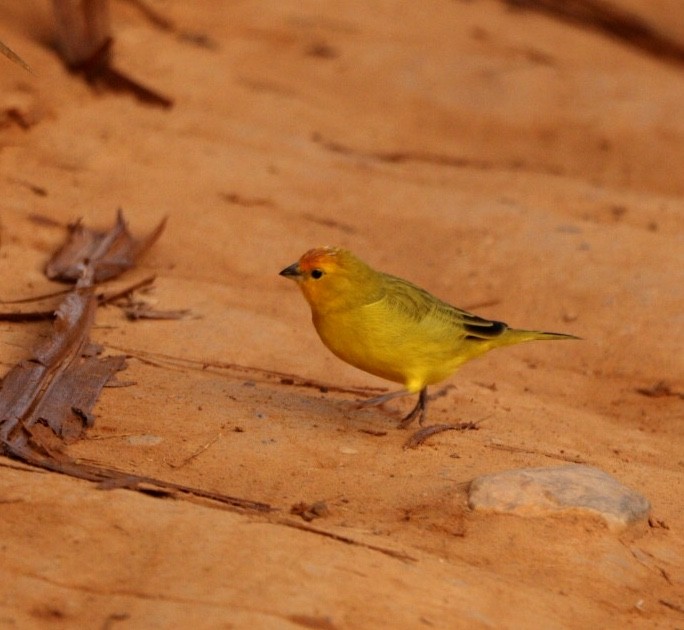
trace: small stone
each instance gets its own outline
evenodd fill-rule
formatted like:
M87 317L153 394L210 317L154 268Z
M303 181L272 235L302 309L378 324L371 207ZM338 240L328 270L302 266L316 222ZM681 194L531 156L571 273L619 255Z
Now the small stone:
M606 473L592 466L572 464L558 467L517 469L478 477L471 482L469 492L469 505L471 509L527 516L546 516L566 512L583 513L601 517L612 531L620 531L633 524L648 519L650 504L646 498L628 488Z
M300 502L293 505L290 510L290 513L301 516L305 521L310 522L315 519L329 516L330 512L327 504L323 501L317 501L312 504L308 504L304 502Z

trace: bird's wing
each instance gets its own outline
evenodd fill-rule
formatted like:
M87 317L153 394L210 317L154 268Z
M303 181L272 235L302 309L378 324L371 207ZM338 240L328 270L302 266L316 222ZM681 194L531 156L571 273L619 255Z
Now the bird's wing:
M503 334L508 328L507 324L502 322L483 318L448 304L431 295L426 291L402 279L387 275L385 286L387 291L382 299L389 308L404 317L418 323L428 318L439 322L446 327L454 329L454 333L472 340L491 340Z

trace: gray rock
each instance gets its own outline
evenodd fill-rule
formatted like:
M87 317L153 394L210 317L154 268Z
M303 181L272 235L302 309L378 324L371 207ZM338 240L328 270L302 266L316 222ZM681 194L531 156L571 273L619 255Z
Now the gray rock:
M602 518L611 530L618 531L648 518L650 503L645 497L631 490L606 473L592 466L572 464L558 467L518 469L477 477L471 482L469 492L469 506L473 509L528 516L544 516L566 512L590 514Z

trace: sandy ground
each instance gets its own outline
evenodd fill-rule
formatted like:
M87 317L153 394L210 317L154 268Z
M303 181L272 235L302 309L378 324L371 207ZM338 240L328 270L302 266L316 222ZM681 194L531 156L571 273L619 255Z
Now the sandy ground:
M0 6L0 38L30 62L34 76L0 58L0 263L3 301L54 291L41 270L65 230L33 221L34 214L107 228L122 206L134 233L144 233L168 215L168 229L139 267L114 286L157 274L153 300L159 309L189 309L192 316L176 321L127 321L117 307L100 309L93 337L111 353L128 353L127 387L104 389L89 438L68 448L72 456L270 504L278 511L266 516L220 509L212 504L149 497L127 490L100 490L89 483L0 461L0 628L684 628L683 456L684 202L684 66L649 54L600 33L534 13L512 11L498 1L410 1L154 1L185 35L159 30L129 3L113 2L116 65L176 100L171 111L142 105L128 95L98 94L65 70L50 48L51 18L47 2L28 1ZM497 351L464 367L431 403L433 422L480 421L479 431L440 434L417 450L405 451L397 422L412 400L356 411L353 401L392 385L346 366L324 349L310 323L308 309L296 287L276 274L307 249L320 244L345 245L375 266L410 279L458 306L523 327L565 331L585 338L582 342L537 344ZM532 519L471 513L466 504L468 482L476 475L518 467L559 465L571 460L592 463L650 499L652 525L619 535L583 518ZM2 371L26 356L48 324L0 324ZM684 43L681 4L633 0L620 3ZM324 501L328 512L301 531L292 505ZM661 397L643 395L662 381Z

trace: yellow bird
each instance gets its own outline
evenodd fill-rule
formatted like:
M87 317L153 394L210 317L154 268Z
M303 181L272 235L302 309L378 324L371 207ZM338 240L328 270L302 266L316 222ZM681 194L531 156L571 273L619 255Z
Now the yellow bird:
M405 429L418 415L422 426L427 408L427 387L445 379L464 363L495 348L533 340L578 339L568 334L513 329L503 322L485 319L445 303L424 290L402 279L374 270L347 250L335 247L320 247L308 251L295 263L282 270L279 275L296 280L311 308L313 323L323 343L340 359L371 374L403 384L404 390L369 400L369 404L381 403L405 393L419 393L417 404L398 426Z

